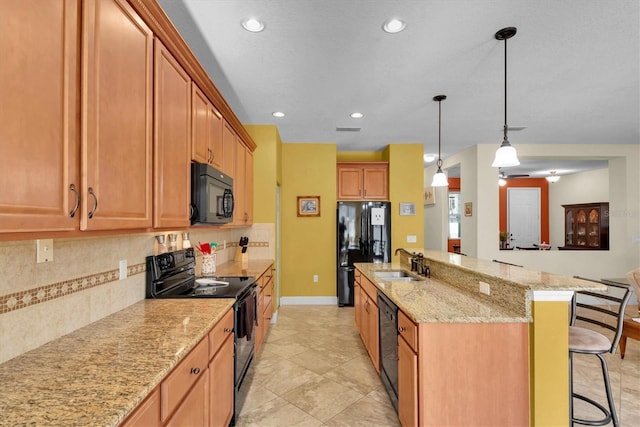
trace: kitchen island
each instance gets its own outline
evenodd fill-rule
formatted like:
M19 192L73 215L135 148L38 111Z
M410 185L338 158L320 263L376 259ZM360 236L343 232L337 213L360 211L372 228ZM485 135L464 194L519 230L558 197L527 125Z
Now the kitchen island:
M374 302L376 291L380 291L399 307L398 322L398 371L399 417L403 425L470 425L481 422L491 425L564 425L568 419L568 303L575 290L595 290L603 288L596 283L438 251L410 249L401 255L399 264L356 264L357 274L361 275L361 287L356 283L356 301L360 292L368 306L363 311L356 305L356 324L359 312L366 313ZM420 253L430 268L430 278L410 273L411 252ZM376 275L382 271L403 271L415 278L406 277L396 280ZM377 333L370 331L362 336L366 347ZM361 321L361 333L377 320ZM378 363L373 356L376 350L370 351L374 365ZM480 283L489 296L480 292Z

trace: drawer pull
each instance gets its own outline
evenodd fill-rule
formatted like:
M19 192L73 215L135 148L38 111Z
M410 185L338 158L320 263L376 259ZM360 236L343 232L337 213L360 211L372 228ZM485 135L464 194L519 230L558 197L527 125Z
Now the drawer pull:
M195 375L198 375L200 372L200 368L194 367L196 368L192 368L190 372Z
M224 332L228 333L232 333L233 332L233 328L224 328Z
M399 333L403 333L406 329L404 326L400 326L399 328L398 326L398 331Z

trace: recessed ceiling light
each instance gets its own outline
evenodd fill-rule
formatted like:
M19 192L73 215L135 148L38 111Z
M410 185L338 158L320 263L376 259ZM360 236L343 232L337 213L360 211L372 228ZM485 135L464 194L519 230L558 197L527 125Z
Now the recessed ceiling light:
M281 118L285 116L285 113L280 111L275 111L277 112L273 112L272 114L274 117Z
M433 162L435 159L435 155L429 154L424 154L423 157L424 161L428 163Z
M259 32L263 31L265 27L264 23L259 20L255 18L246 18L241 24L244 29L251 32Z
M357 112L353 112L355 113L351 113L350 116L352 118L361 118L365 115L363 113Z
M403 31L406 27L406 23L403 21L399 19L395 18L392 18L384 22L383 26L383 30L388 33L397 33Z

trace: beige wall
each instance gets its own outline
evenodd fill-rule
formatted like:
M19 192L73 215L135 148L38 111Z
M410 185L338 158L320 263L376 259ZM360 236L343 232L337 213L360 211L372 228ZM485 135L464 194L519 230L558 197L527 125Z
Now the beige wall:
M519 157L585 158L609 159L607 192L610 205L610 251L499 251L497 242L498 226L498 199L497 170L490 166L496 149L496 145L480 144L444 160L444 168L460 163L461 169L461 193L462 203L470 200L474 201L474 213L472 218L463 217L461 251L470 255L485 259L498 259L530 268L569 276L578 275L596 278L617 277L638 266L640 261L640 170L640 146L616 144L608 145L583 145L579 144L547 145L517 144ZM556 206L550 204L550 209L557 210L557 204L573 203L577 200L586 202L588 197L603 198L602 184L593 184L593 178L586 174L586 180L594 185L593 194L589 195L589 185L583 184L576 189L566 189L566 203L560 195L551 195ZM425 212L425 222L441 222L445 208L442 204L437 215L430 209ZM425 241L427 246L438 248L438 243L427 235ZM425 169L425 180L435 172L435 166Z

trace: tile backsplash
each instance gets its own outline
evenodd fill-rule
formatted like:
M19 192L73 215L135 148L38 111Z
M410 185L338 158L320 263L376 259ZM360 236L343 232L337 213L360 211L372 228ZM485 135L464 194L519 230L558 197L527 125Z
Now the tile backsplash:
M156 234L168 234L173 231L71 239L55 239L53 245L53 262L36 264L36 240L0 242L0 363L12 358L144 299L145 295L145 258L157 251ZM255 224L250 228L227 229L190 229L190 240L194 246L200 241L218 242L217 262L221 264L233 260L240 236L248 236L250 240L248 252L250 257L256 259L275 259L275 224ZM122 259L127 261L127 278L119 281L119 263ZM178 247L182 246L181 231L175 231L179 234ZM226 250L222 246L226 240Z

